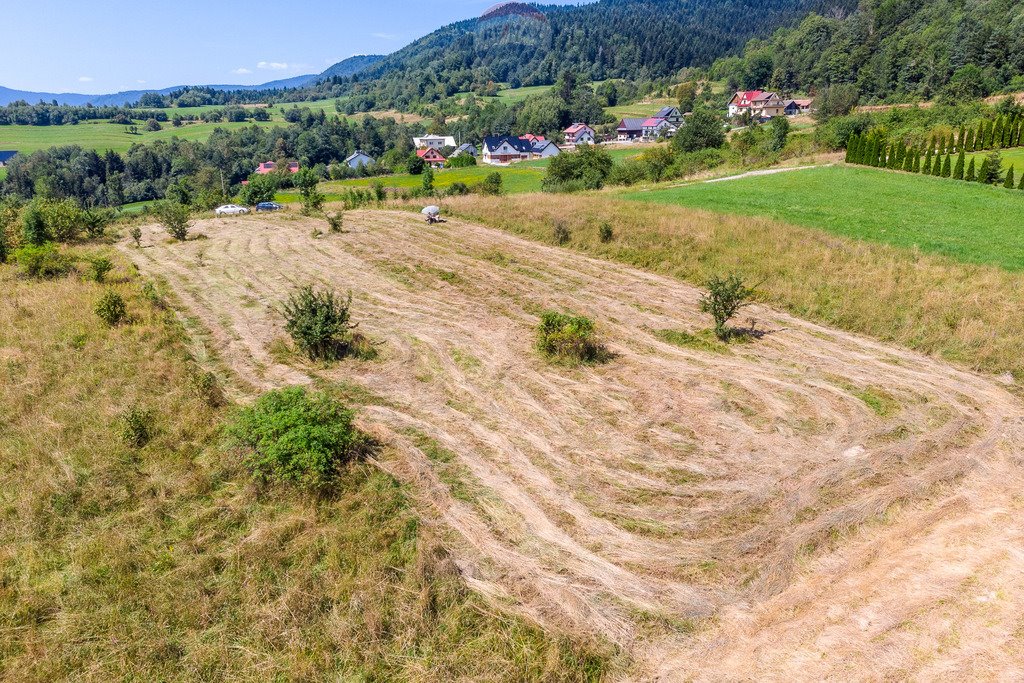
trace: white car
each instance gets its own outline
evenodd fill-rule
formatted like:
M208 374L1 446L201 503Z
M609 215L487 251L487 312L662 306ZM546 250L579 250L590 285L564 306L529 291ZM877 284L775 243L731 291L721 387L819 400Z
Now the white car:
M238 215L247 214L250 212L248 208L232 204L228 204L219 207L215 209L215 213L217 216L230 215Z

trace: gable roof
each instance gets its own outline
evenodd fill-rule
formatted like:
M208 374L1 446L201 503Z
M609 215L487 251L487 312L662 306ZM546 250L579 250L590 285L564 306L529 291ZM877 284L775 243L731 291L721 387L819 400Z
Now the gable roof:
M593 129L584 123L575 123L563 131L567 135L573 135L587 130L592 131Z
M417 150L416 154L421 158L428 160L445 160L445 157L437 150L433 148L423 149Z
M655 127L663 125L671 125L665 118L661 117L652 117L643 121L642 127Z
M738 107L744 108L749 107L751 102L752 102L764 94L763 91L757 90L753 90L749 91L737 91L728 104L734 104Z
M772 100L776 100L780 99L776 92L761 92L760 95L751 101L755 103L766 102Z
M640 130L643 126L645 119L643 118L623 118L618 125L617 130Z
M655 114L654 113L654 118L669 118L675 116L679 116L679 111L677 107L670 106L666 106L661 109Z
M19 153L16 151L0 151L0 163L5 163L17 155Z
M497 148L506 143L515 151L524 154L528 154L532 152L532 143L524 138L512 136L485 136L483 143L486 150L493 153Z
M538 140L535 140L532 144L532 151L535 153L539 153L543 151L550 146L554 146L557 147L554 142L542 138Z
M343 161L347 162L346 163L351 161L356 158L361 156L370 159L372 162L373 158L369 154L361 150L357 150Z

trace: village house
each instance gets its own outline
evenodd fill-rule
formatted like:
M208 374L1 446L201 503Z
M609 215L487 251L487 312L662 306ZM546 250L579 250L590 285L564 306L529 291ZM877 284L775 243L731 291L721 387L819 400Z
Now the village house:
M357 150L343 161L347 166L353 169L369 166L375 163L375 160L368 154L361 150Z
M479 151L475 145L471 143L462 143L449 157L456 157L465 154L467 154L475 158L479 155Z
M596 140L596 133L591 127L584 123L576 123L563 131L565 144L570 147L574 147L581 144L594 144Z
M759 90L754 90L750 91L737 91L728 104L728 114L730 118L738 116L750 111L751 104L755 99L759 98L764 94Z
M751 102L751 117L759 119L766 119L784 115L784 103L777 93L771 92L762 92L762 94Z
M434 168L441 169L443 168L447 160L439 150L432 148L426 148L424 149L417 150L416 154L420 158L427 164Z
M683 123L683 116L678 108L673 106L667 106L655 113L652 118L657 118L664 119L676 129Z
M783 114L788 117L796 116L800 114L801 110L799 106L795 100L790 99L783 101Z
M488 136L484 138L482 159L483 163L493 165L503 165L531 159L534 147L533 142L524 137L506 136Z
M17 151L0 151L0 168L5 168L8 164L18 153Z
M260 164L255 171L256 174L261 175L269 174L277 170L278 167L276 163L272 161L268 161ZM300 170L300 166L298 162L289 162L287 166L289 172L296 173Z
M640 118L623 118L619 123L616 130L618 141L623 142L635 141L643 136L643 124L646 119Z
M428 148L438 150L448 147L456 147L456 142L453 136L425 135L425 136L413 138L414 147L418 149L424 149Z
M671 137L675 132L677 128L664 118L652 117L643 121L641 125L642 139L646 141L655 141L667 137Z
M799 114L806 114L810 113L814 110L813 103L813 99L794 99L793 101L799 108Z
M531 158L536 159L548 158L559 155L562 150L553 142L542 137L534 140L531 146Z

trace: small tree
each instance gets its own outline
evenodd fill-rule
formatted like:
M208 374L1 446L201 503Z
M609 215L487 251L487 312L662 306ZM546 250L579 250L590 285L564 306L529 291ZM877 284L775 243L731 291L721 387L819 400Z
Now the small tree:
M1015 166L1011 165L1007 172L1004 182L1004 187L1008 189L1014 189L1015 185L1014 181L1015 177L1014 167Z
M428 164L424 169L422 175L422 189L428 196L434 193L434 173L433 168Z
M329 228L332 233L339 233L343 232L344 224L344 213L340 211L332 214L327 214L326 218L329 225Z
M127 308L124 300L119 293L112 290L107 290L97 303L94 310L97 316L109 327L114 327L127 319Z
M184 242L187 238L191 224L189 207L169 200L165 200L155 204L154 211L163 228L176 240Z
M977 180L976 171L976 163L974 158L972 157L969 162L967 170L964 177L964 181L973 182Z
M286 330L300 349L312 360L331 360L340 357L344 352L350 340L350 332L355 326L349 324L350 316L351 294L345 300L329 289L319 291L310 286L304 286L290 296L283 306L283 313L286 320Z
M953 179L964 180L965 164L965 151L961 148L959 152L956 164L953 173Z
M488 174L478 186L480 193L487 196L497 196L503 193L503 178L500 172L496 171Z
M134 448L141 448L148 444L152 438L153 426L153 416L151 411L133 405L120 414L118 421L117 433L126 444Z
M40 246L50 240L50 236L43 213L40 208L37 200L28 204L22 215L23 239L26 244L36 246Z
M103 283L107 274L113 269L113 264L107 257L96 257L90 261L90 276L96 283Z
M600 225L599 232L599 238L602 243L608 243L613 240L614 236L612 225L608 222L604 222Z
M567 243L571 240L571 233L567 225L562 220L557 220L554 224L552 232L555 242L560 245L563 245Z
M322 208L326 198L318 189L319 177L313 169L308 168L304 168L294 175L294 183L300 190L303 202L303 207L302 212L306 215L312 215L319 212Z
M137 226L133 226L130 230L129 234L135 244L136 248L141 248L141 244L142 232L141 228Z
M941 177L945 178L949 178L951 175L951 159L950 155L944 156L944 158L941 170Z
M742 279L734 273L724 278L713 276L707 283L708 292L702 296L700 303L701 311L712 316L714 323L714 332L719 339L727 341L732 333L727 324L742 307L749 305L753 293L753 288L747 287Z

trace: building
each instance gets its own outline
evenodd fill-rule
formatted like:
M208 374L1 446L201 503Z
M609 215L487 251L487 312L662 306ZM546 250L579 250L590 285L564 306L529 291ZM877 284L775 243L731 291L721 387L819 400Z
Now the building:
M458 147L450 156L453 157L459 156L463 154L467 154L475 158L479 155L479 151L475 145L471 143L464 143Z
M531 146L531 158L536 159L548 158L559 155L561 151L559 147L551 141L541 138L534 141Z
M0 168L5 168L8 164L18 153L17 151L0 151Z
M443 156L441 152L434 148L424 148L416 151L418 157L424 160L424 162L434 168L443 169L447 159Z
M762 96L763 92L759 90L753 90L751 91L737 91L728 104L728 114L730 118L738 116L750 111L752 102Z
M793 101L800 109L800 114L805 114L810 113L814 111L813 100L811 99L794 99Z
M512 136L486 136L483 142L483 153L482 157L483 163L493 165L502 165L531 159L533 152L533 143L524 138Z
M795 100L785 100L783 103L783 112L785 116L790 117L799 115L801 113L801 109Z
M616 130L618 141L623 142L634 141L642 137L643 133L643 124L646 120L642 118L624 118L619 123Z
M651 117L642 122L641 127L642 139L646 141L653 141L672 136L676 132L676 127L672 125L669 121L663 118Z
M751 101L750 109L752 118L763 119L767 119L784 115L784 103L777 93L771 92L762 92L760 96Z
M594 144L596 140L596 134L594 130L585 123L576 123L563 131L564 135L565 144L569 146L574 147L580 144Z
M260 163L255 172L256 174L263 175L269 174L277 170L278 167L276 163L271 161ZM296 173L300 170L300 166L298 162L289 162L287 168L292 173Z
M670 123L674 128L678 128L683 123L683 116L677 107L669 106L663 108L654 114L652 118L657 118L664 119Z
M448 147L456 147L456 142L453 136L426 135L421 137L413 137L414 147L418 149L424 149L428 148L438 150Z
M371 156L361 150L356 150L355 152L344 160L345 165L351 168L355 169L372 165L376 162Z

